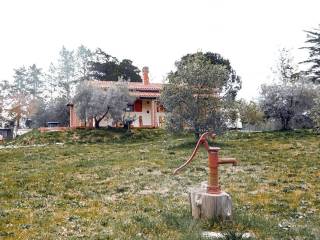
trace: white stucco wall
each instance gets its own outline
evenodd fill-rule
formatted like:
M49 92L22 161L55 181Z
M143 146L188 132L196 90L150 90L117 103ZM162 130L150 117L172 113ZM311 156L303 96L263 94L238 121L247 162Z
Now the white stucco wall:
M142 112L129 112L125 114L132 117L135 117L136 120L133 122L133 126L135 127L139 127L139 118L141 115L142 119L143 126L150 126L152 125L151 112L152 100L147 99L143 99L142 102ZM165 113L163 112L156 112L155 115L155 121L158 127L159 123L159 117L165 117ZM107 120L103 119L100 124L100 126L112 126L112 120Z

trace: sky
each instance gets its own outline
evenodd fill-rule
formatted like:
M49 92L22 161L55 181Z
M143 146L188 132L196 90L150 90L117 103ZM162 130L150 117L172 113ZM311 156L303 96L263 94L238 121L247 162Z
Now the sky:
M0 2L0 80L12 80L13 69L24 65L28 66L34 63L46 70L50 63L56 60L59 52L63 45L70 49L75 49L82 44L92 49L100 48L109 54L116 57L120 60L126 58L132 60L134 65L140 68L147 65L150 70L150 78L152 82L162 82L169 71L174 70L174 63L186 54L201 51L209 51L219 53L225 58L229 59L232 66L242 78L243 87L238 96L251 100L256 98L259 93L259 85L272 82L273 76L271 68L275 66L278 56L278 50L284 47L290 49L297 63L307 58L306 50L298 49L305 46L306 34L303 30L311 30L318 27L320 23L320 0L196 0L192 1L184 0L119 0L115 1L103 0L12 0Z

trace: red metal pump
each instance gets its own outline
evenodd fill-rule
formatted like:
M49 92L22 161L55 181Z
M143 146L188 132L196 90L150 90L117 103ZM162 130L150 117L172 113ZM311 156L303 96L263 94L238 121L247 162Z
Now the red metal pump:
M213 194L217 194L221 193L221 190L219 184L218 168L219 164L233 164L233 166L237 165L237 160L234 158L219 158L218 153L220 149L221 148L215 147L210 147L207 140L207 137L212 137L210 138L214 139L216 135L212 132L207 132L203 134L202 134L197 143L195 149L194 149L192 154L188 160L174 171L174 174L176 174L183 168L191 162L195 156L198 150L200 145L203 145L208 152L208 156L209 176L208 181L207 192Z

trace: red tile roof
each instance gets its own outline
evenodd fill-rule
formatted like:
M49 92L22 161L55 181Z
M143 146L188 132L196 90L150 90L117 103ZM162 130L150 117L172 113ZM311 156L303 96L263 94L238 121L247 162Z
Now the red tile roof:
M140 97L158 97L160 96L160 92L163 86L163 84L157 83L151 83L146 85L140 82L127 82L129 90L133 96ZM95 81L91 81L90 83L96 86L103 88L107 88L114 84L116 82L112 81L99 81L93 80Z
M129 90L155 90L160 91L162 88L163 84L159 83L151 83L147 85L142 84L144 83L138 82L128 82L128 86ZM95 81L91 81L91 83L97 86L99 86L103 88L105 87L106 88L110 86L116 82L114 81L99 81L93 80Z
M160 97L161 94L158 92L146 92L135 91L131 92L132 97L133 96L140 97L150 97L155 98L153 97L157 98Z

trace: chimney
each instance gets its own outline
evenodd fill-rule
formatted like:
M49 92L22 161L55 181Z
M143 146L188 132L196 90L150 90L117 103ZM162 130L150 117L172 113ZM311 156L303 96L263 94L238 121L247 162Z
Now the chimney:
M143 83L144 85L148 85L149 83L149 78L148 74L149 72L149 68L145 66L145 67L142 68L143 78Z

